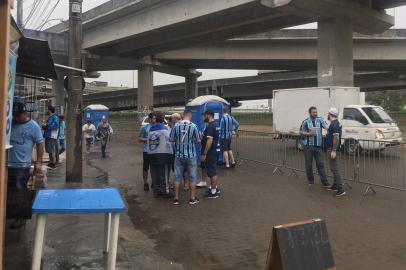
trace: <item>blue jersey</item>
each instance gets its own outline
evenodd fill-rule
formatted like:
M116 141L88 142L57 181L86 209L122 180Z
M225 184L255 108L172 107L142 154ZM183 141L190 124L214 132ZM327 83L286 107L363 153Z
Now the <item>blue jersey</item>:
M195 144L200 142L200 133L197 126L189 121L184 121L179 122L172 128L170 138L174 142L175 156L179 158L196 158L196 153Z
M234 130L238 130L239 126L239 123L234 117L227 114L224 114L220 122L220 134L219 134L221 139L228 139L232 137L232 134Z
M61 121L59 131L59 139L65 139L65 132L66 126L65 121Z
M322 128L327 128L327 122L322 118L316 117L318 118L312 119L308 118L303 121L300 130L304 132L311 132L314 128L316 131L316 135L309 136L305 136L303 141L305 146L312 146L321 147L322 145Z
M12 147L8 152L8 167L21 168L26 168L31 166L32 160L32 153L34 145L37 145L43 143L43 138L41 129L35 121L31 120L26 123L22 124L17 124L13 123L11 131L10 143Z
M44 133L44 138L47 139L58 139L59 125L59 118L56 114L52 115L48 118Z
M143 126L140 131L139 136L140 137L146 139L148 138L148 136L151 126L151 124L146 124L148 125ZM143 143L143 152L148 152L148 143L147 141Z

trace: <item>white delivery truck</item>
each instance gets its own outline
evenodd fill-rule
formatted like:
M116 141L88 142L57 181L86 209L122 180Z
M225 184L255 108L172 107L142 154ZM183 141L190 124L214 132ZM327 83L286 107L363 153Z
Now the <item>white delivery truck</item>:
M394 145L402 142L401 133L397 125L385 111L380 106L365 105L365 94L360 92L359 88L351 87L319 87L315 88L287 89L273 91L273 121L274 131L280 134L285 134L296 139L298 149L303 149L300 131L301 122L308 117L308 109L312 106L317 106L319 117L327 118L329 108L336 107L339 111L339 119L343 128L342 141L345 151L350 154L354 154L360 150L375 150L379 151L390 145Z

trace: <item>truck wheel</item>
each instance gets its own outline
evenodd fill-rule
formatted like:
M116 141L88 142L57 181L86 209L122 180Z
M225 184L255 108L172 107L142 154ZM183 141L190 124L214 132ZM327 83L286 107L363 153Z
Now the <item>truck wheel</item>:
M344 145L345 147L345 151L347 154L353 156L358 154L361 149L361 148L357 140L353 139L350 139L346 140Z
M300 151L303 151L304 150L304 146L303 141L301 138L297 138L296 141L296 149Z

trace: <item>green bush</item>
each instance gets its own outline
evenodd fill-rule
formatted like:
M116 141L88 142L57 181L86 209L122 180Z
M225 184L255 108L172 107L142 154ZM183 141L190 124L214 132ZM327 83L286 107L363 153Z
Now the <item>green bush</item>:
M273 123L273 114L271 113L232 113L233 116L243 125L272 125Z

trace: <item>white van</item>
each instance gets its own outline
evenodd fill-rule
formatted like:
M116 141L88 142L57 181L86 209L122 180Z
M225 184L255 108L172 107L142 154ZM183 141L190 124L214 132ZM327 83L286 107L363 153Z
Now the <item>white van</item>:
M295 138L299 149L303 147L299 131L302 121L308 117L308 109L312 106L317 106L319 117L327 118L329 108L336 107L339 111L339 119L343 128L343 144L347 153L353 154L360 150L381 150L388 146L401 143L402 142L401 133L397 125L385 111L381 107L369 105L364 105L364 95L360 92L359 88L351 87L319 87L315 88L287 89L273 91L273 123L274 131L279 134L285 134Z
M370 105L348 105L340 110L340 122L342 123L343 131L342 137L345 149L349 153L353 153L357 152L359 147L363 150L381 150L388 146L398 144L402 142L401 133L400 129L390 116L386 113L382 107Z

